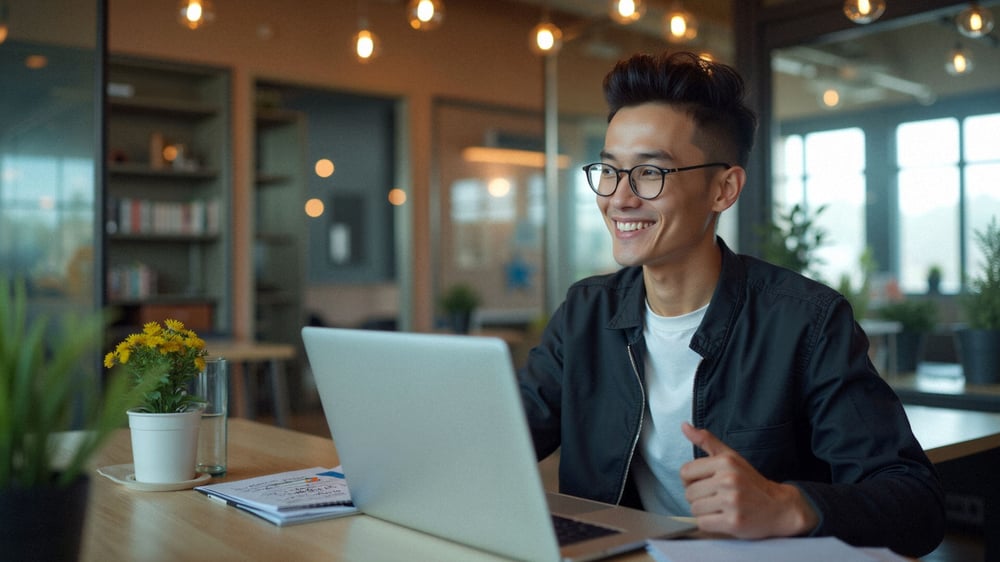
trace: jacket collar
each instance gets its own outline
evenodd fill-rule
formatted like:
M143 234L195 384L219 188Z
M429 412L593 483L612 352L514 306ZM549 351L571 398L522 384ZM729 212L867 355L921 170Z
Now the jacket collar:
M691 349L704 357L714 356L721 352L736 315L742 304L742 297L745 293L746 273L743 262L725 243L722 238L717 236L716 240L722 254L722 264L719 279L703 321L694 335L690 345ZM618 311L608 322L607 328L628 330L630 343L634 343L641 337L645 311L645 292L641 267L629 267L620 272L618 288L621 294L621 306Z

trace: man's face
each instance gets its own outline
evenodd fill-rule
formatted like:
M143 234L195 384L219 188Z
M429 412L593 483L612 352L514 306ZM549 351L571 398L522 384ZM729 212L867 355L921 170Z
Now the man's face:
M719 174L726 172L722 166L667 174L663 189L657 199L645 200L638 197L630 189L627 177L623 173L613 195L609 197L597 196L597 202L612 238L614 259L622 266L652 266L684 263L695 251L714 246L714 227L716 214L732 204L721 202ZM687 114L666 104L647 103L641 105L621 108L612 119L607 129L602 161L620 169L627 169L642 164L650 164L665 168L676 168L707 163L712 159L693 143L695 124Z

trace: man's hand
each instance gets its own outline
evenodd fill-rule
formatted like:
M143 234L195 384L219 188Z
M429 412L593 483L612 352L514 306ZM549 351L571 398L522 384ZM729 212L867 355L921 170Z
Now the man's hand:
M681 431L690 442L709 455L689 462L681 468L680 475L686 490L686 498L701 530L723 533L739 538L749 539L782 536L795 536L809 533L818 523L818 516L796 486L768 481L742 457L707 430L697 429L685 422Z

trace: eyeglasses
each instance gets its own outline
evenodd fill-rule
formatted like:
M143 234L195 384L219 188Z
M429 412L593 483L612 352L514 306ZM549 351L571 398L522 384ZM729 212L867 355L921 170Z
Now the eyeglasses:
M713 162L692 166L673 168L663 168L648 164L639 165L629 169L619 169L605 163L594 163L583 166L590 187L598 196L609 197L615 193L622 174L627 175L632 192L639 198L647 200L656 199L662 191L666 176L673 173L709 167L721 166L727 169L731 168L731 164L720 162Z

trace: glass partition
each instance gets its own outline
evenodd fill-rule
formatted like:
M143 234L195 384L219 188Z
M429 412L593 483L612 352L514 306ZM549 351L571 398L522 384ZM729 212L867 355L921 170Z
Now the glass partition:
M99 304L99 266L100 166L100 87L101 45L98 26L104 2L80 2L64 5L46 1L14 0L8 2L8 32L0 47L0 75L5 85L0 90L0 268L6 278L24 278L33 310L95 309Z
M982 267L973 234L1000 213L1000 127L1000 84L1000 55L995 34L974 40L958 34L953 17L964 5L887 24L771 51L772 97L775 127L772 139L773 212L780 212L797 202L814 211L828 205L816 222L826 230L830 243L822 249L824 280L835 284L844 273L859 283L859 257L869 248L883 277L907 294L928 292L928 275L933 267L943 271L941 291L954 294ZM952 58L960 48L969 63L958 73ZM996 13L1000 2L982 3Z
M462 283L472 286L480 296L479 322L486 325L525 326L542 313L544 282L543 236L545 223L544 140L542 116L538 113L508 108L441 100L434 107L436 182L438 186L435 227L438 253L435 257L435 294L440 295L451 286Z

